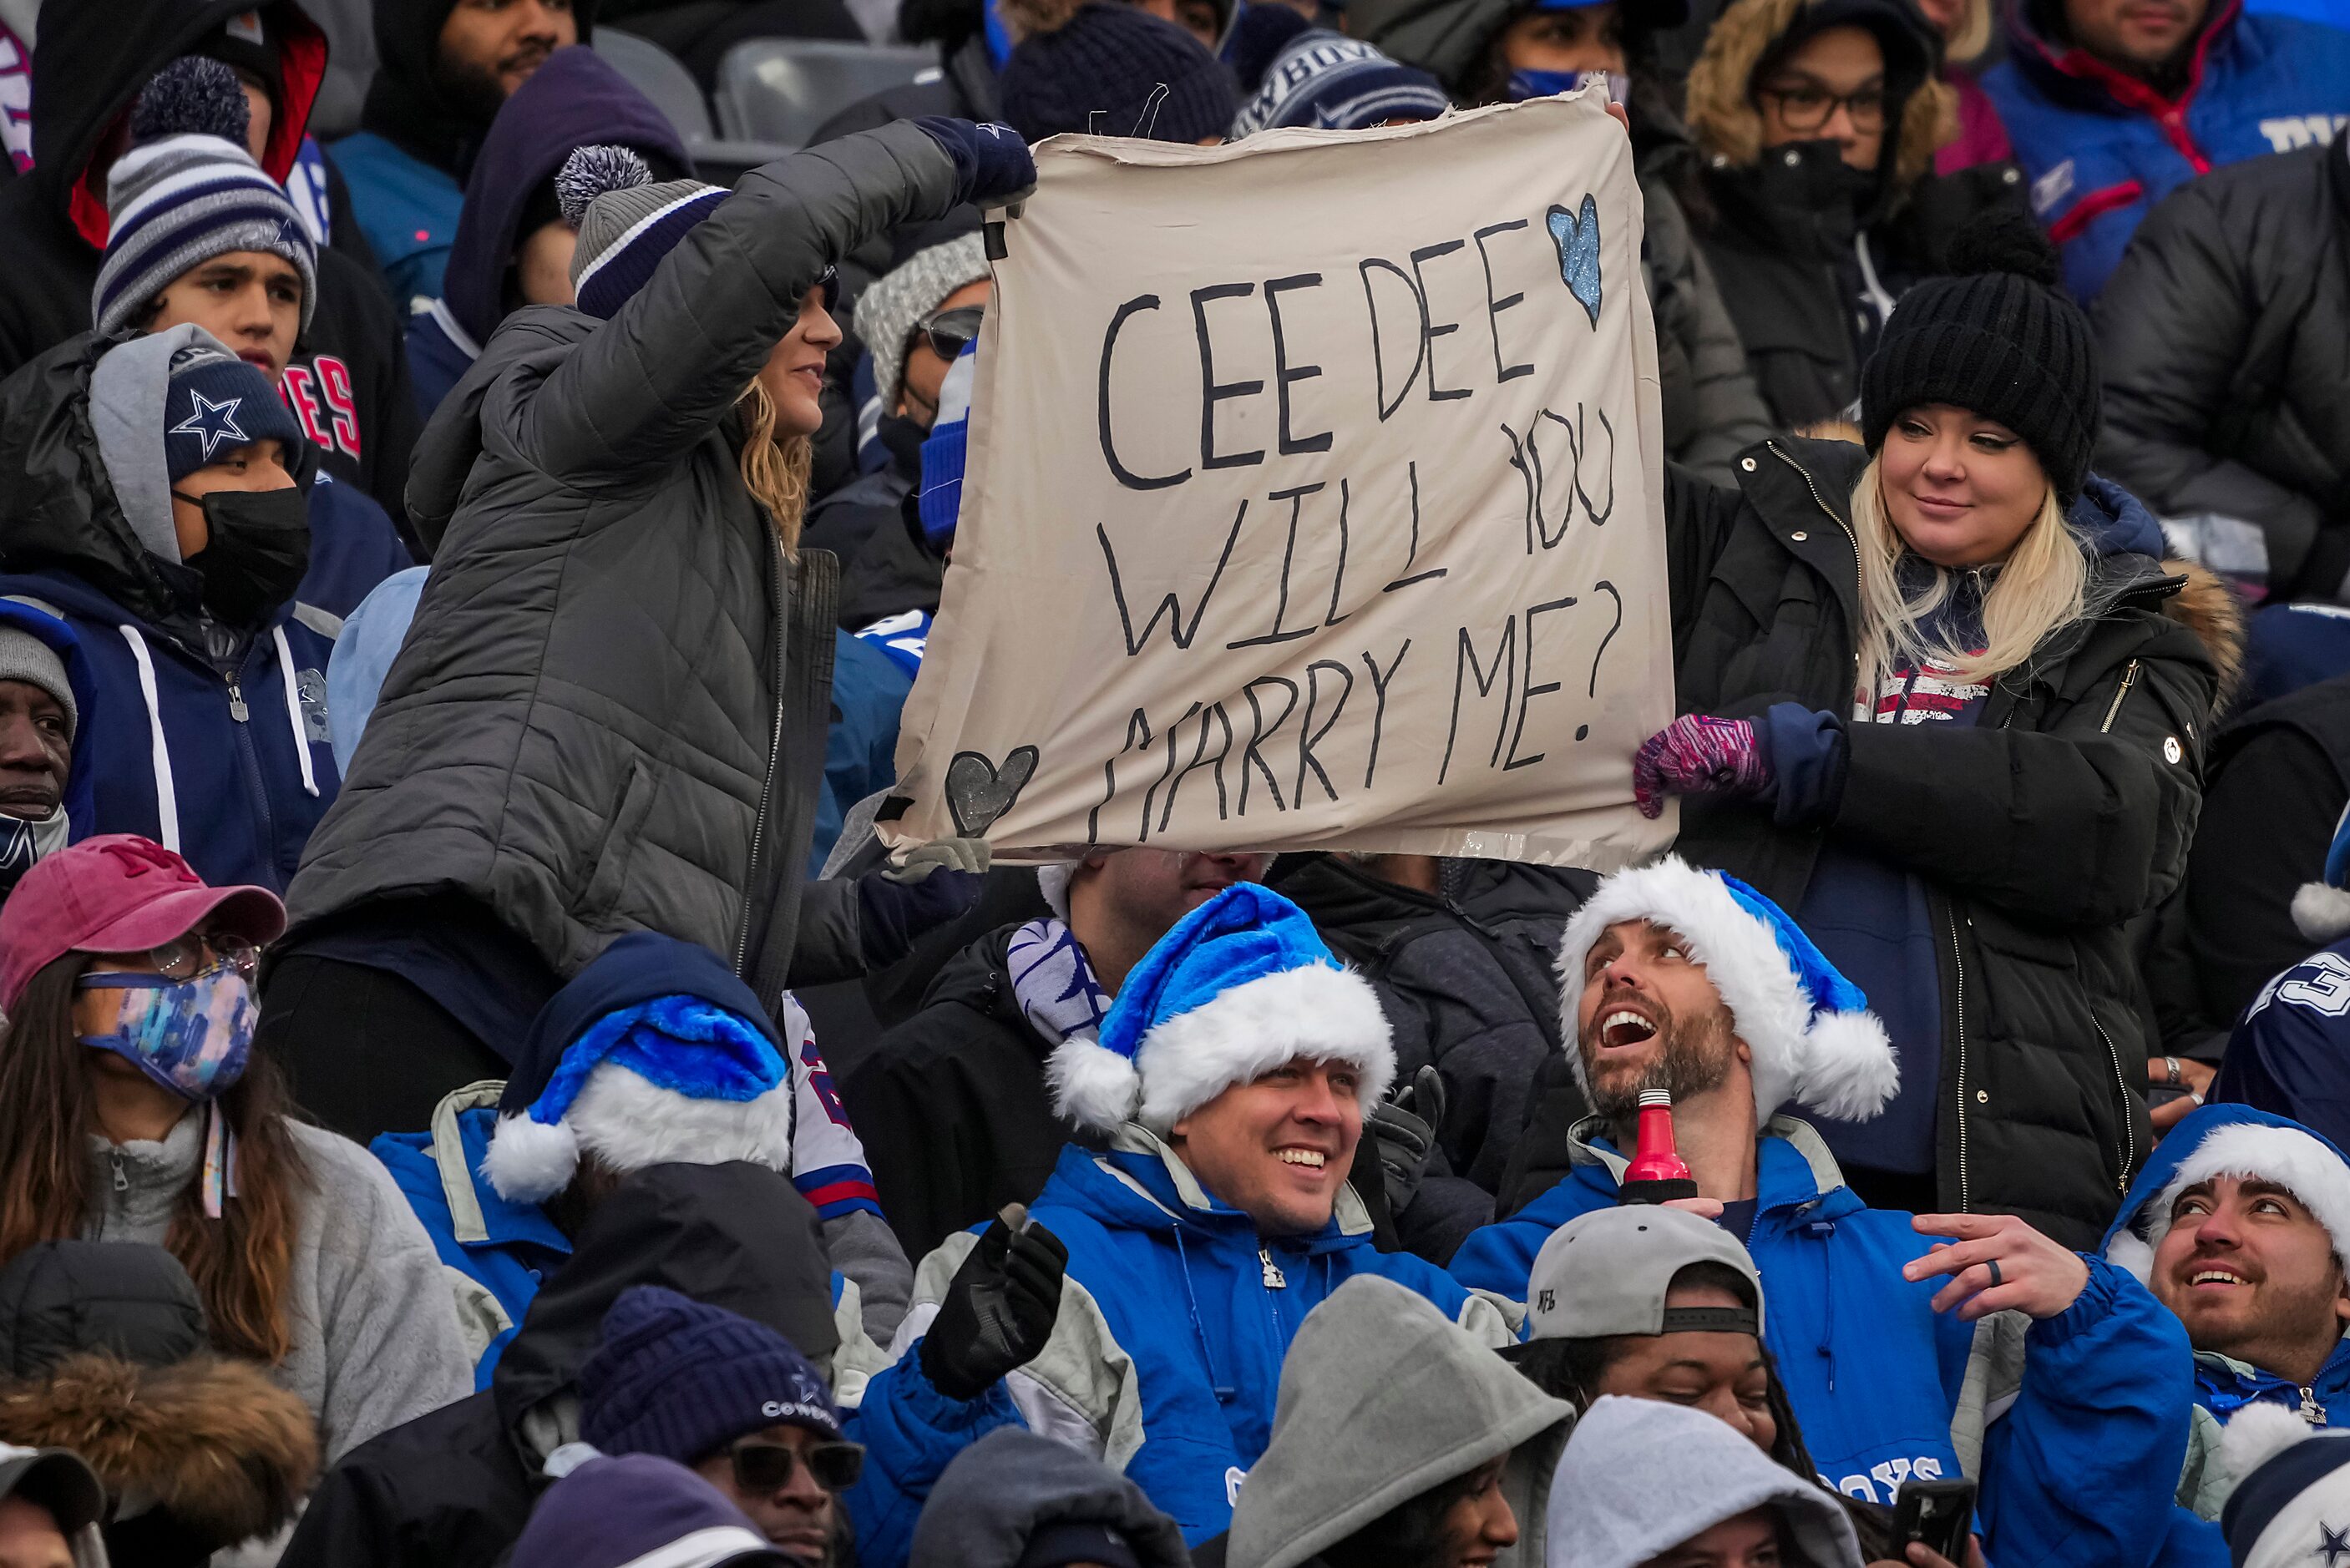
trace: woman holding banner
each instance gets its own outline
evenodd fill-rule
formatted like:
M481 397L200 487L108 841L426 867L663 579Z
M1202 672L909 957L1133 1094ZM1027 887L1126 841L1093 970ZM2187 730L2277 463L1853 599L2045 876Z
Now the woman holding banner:
M1668 478L1669 544L1680 718L1641 746L1634 783L1645 813L1683 796L1681 852L1743 877L1785 907L1886 1021L1899 1050L1902 1085L1884 1114L1867 1124L1822 1124L1851 1184L1876 1206L1926 1211L2012 1210L2070 1245L2091 1245L2152 1140L2143 1097L2147 1044L2126 925L2176 886L2199 806L2200 752L2216 696L2237 659L2235 612L2215 578L2161 560L2160 529L2135 499L2087 472L2100 411L2095 344L2082 313L2057 289L2056 258L2030 223L2000 215L1961 234L1951 275L1923 283L1902 301L1862 377L1866 444L1770 441L1741 456L1736 490Z
M536 1008L620 934L647 929L716 950L775 1009L799 945L844 961L847 973L937 912L910 883L955 852L919 850L892 883L822 884L804 911L801 884L827 739L836 562L797 545L826 352L841 336L827 312L835 261L877 234L1024 191L1035 178L1025 145L1005 129L932 118L862 132L754 170L732 192L687 181L654 184L642 161L621 148L580 149L556 181L579 239L572 265L577 307L531 307L509 317L431 423L411 477L411 507L437 556L412 627L354 758L346 792L316 831L288 896L293 927L269 976L261 1041L289 1064L305 1107L355 1136L423 1127L439 1096L476 1078L503 1077Z

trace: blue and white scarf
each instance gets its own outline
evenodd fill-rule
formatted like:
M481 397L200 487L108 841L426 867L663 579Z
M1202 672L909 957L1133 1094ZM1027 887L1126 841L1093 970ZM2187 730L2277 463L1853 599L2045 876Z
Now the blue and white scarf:
M1008 945L1006 962L1017 1003L1026 1023L1051 1046L1072 1037L1093 1040L1112 1000L1096 979L1086 955L1068 927L1058 919L1047 918L1030 921L1014 932Z

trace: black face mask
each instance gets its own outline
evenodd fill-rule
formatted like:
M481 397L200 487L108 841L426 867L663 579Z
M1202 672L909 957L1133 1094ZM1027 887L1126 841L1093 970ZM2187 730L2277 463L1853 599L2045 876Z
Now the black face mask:
M198 498L174 491L173 497L201 506L211 535L205 547L185 563L203 578L202 603L222 624L244 630L256 628L295 594L309 563L310 542L307 493L298 486L269 491L217 491Z

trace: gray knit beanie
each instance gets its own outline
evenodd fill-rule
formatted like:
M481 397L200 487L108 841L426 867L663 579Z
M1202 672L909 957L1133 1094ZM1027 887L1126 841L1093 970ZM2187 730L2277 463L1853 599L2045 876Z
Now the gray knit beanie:
M51 696L64 711L69 744L78 731L78 711L64 663L57 653L31 631L0 621L0 681L22 681L41 689Z
M244 144L248 111L243 91L229 67L211 58L186 57L165 67L142 91L131 118L135 146L109 168L107 183L110 234L92 297L92 319L100 337L137 325L148 307L173 280L215 257L239 250L274 254L290 262L301 277L300 326L307 332L315 310L317 289L315 246L285 191L255 164Z
M991 275L982 235L975 231L919 252L870 286L857 301L853 323L858 337L873 356L876 387L885 410L896 408L910 336L917 323L949 296L967 285L986 280Z
M588 146L575 150L554 179L562 214L578 234L569 273L579 309L607 320L648 281L660 262L689 231L732 193L724 188L689 180L653 182L649 164L631 150L617 146Z

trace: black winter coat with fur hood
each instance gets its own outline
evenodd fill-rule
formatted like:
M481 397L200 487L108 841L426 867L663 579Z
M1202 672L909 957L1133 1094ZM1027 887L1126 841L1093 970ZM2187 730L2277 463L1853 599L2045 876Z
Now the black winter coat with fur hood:
M1829 838L1919 876L1939 932L1942 1033L1936 1160L1940 1210L2018 1213L2067 1246L2094 1247L2151 1144L2144 1096L2152 1039L2126 922L2158 903L2180 879L2199 806L2201 763L2221 666L2234 660L2238 625L2227 590L2208 575L2126 549L2092 563L2089 614L2052 633L2027 663L1996 680L1973 726L1850 724L1842 781L1813 821L1778 821L1771 805L1705 796L1683 802L1679 853L1739 876L1792 911L1801 903ZM1856 444L1800 440L1765 442L1741 456L1737 489L1716 489L1668 471L1668 541L1679 711L1755 719L1779 701L1846 715L1855 693L1859 587L1848 497L1867 457Z

